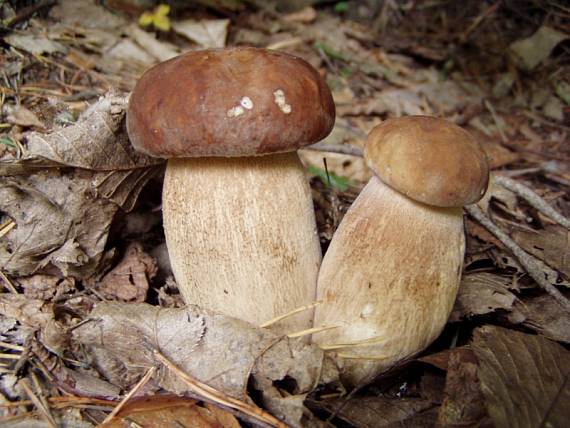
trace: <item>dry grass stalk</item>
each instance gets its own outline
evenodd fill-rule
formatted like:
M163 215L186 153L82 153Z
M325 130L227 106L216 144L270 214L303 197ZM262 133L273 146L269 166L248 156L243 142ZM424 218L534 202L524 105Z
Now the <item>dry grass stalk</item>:
M129 400L149 381L156 371L156 367L151 367L141 379L137 383L124 397L119 403L105 419L102 424L108 423L116 416Z

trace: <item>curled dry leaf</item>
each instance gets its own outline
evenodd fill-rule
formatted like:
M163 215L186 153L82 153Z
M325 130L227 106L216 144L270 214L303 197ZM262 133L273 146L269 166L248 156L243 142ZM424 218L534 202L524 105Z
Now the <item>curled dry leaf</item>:
M71 126L60 128L48 134L33 133L29 136L27 146L27 154L23 163L41 164L41 159L52 161L61 165L100 171L130 170L160 164L163 160L150 157L135 151L129 141L124 125L124 120L128 97L110 94L101 99L82 114L78 122Z
M102 279L96 286L103 296L112 299L117 299L123 301L142 302L146 299L146 295L149 287L149 281L157 274L157 265L155 260L151 256L144 252L141 243L133 243L128 246L125 254L123 258L115 268L105 275Z
M158 350L189 375L229 395L242 400L247 399L245 393L251 376L262 396L265 406L278 417L295 426L300 426L304 410L301 398L316 386L319 380L328 381L336 380L336 374L329 364L325 364L324 353L314 346L306 345L300 340L289 340L239 320L205 311L193 306L177 309L165 309L143 304L100 303L89 316L92 321L84 324L73 331L74 341L81 344L92 354L101 374L114 383L127 389L150 367L158 364L153 355L153 350ZM189 393L188 387L170 371L162 369L158 381L160 387L177 394ZM286 378L295 382L296 388L288 394L279 395L275 382Z
M488 412L496 427L505 427L566 426L568 421L567 399L568 395L568 378L570 374L570 352L558 344L540 336L526 334L493 326L485 326L475 330L472 346L479 363L478 377L480 381Z
M119 206L127 211L132 209L140 192L149 179L160 170L162 161L134 152L123 127L127 98L107 95L87 110L76 124L47 134L31 133L25 160L10 159L0 163L0 210L9 216L17 225L5 238L0 245L0 264L9 274L28 275L44 270L49 272L56 268L65 276L88 277L95 273L104 261L104 250L111 222ZM60 166L70 166L78 169L62 172ZM55 167L59 169L36 172L38 168ZM25 178L22 173L30 174Z
M48 173L39 173L24 177L0 177L0 210L7 214L17 225L0 241L0 264L7 273L17 275L31 275L42 270L51 271L55 268L65 276L87 277L95 272L104 255L104 249L110 225L118 206L105 199L94 197L90 176L82 177L72 173L63 175L58 172Z

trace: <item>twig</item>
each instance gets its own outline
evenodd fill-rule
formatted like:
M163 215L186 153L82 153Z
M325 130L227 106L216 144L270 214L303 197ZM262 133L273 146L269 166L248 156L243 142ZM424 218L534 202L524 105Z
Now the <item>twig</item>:
M0 238L7 234L9 232L15 227L16 227L16 223L10 219L9 220L1 225L0 226Z
M357 147L349 145L340 144L336 144L324 143L321 142L305 147L305 149L335 153L345 154L358 157L362 157L363 153L361 149Z
M544 263L538 259L527 253L513 240L504 232L491 221L477 205L469 205L464 208L469 214L504 244L507 249L515 256L521 265L528 273L534 281L557 301L566 311L570 313L570 301L563 295L558 290L549 280L549 278L555 278L559 275Z
M532 206L562 226L570 230L570 220L552 208L552 206L530 188L516 181L504 176L496 175L493 178L495 183L513 192L527 201Z
M485 100L484 103L485 107L487 108L491 115L493 119L493 120L503 142L508 142L508 139L503 130L498 116L495 110L491 104L488 100Z
M11 293L15 294L19 294L15 287L9 279L3 272L4 271L0 270L0 278L4 284L5 288L7 288Z
M41 1L35 5L22 9L18 14L13 17L3 21L3 25L7 27L12 27L16 24L26 19L30 16L44 8L54 5L56 2L56 0L45 0Z
M487 17L493 14L501 4L501 1L499 1L489 7L478 16L475 19L471 25L467 29L467 30L460 35L459 39L462 43L466 42L470 35Z
M115 417L129 400L148 382L156 371L156 367L151 367L141 379L137 383L124 397L114 409L107 416L103 422L103 424L108 423Z
M18 382L22 387L40 413L46 421L50 428L57 428L57 425L54 419L49 410L34 392L31 387L29 383L28 379L22 379Z
M13 350L17 351L22 352L25 350L25 347L18 345L11 344L3 341L0 341L0 347L2 347Z
M223 393L195 379L183 371L157 350L155 350L154 354L156 358L183 381L190 389L194 393L200 396L220 404L239 411L273 427L284 428L288 426L269 413L260 408L230 397Z

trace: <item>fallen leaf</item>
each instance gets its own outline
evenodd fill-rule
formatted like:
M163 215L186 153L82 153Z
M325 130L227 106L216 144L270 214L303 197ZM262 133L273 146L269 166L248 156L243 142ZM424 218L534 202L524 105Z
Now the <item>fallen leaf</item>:
M56 277L58 276L37 274L29 277L18 277L17 282L24 290L24 294L30 298L48 301L75 290L75 282L73 278L64 278Z
M228 29L230 23L230 19L221 19L219 20L200 20L202 21L187 20L172 22L172 27L174 31L195 42L205 48L221 48L226 45L226 41Z
M569 37L568 35L543 25L530 37L513 42L509 47L510 52L512 53L516 63L524 70L531 71L548 57L556 45Z
M48 54L63 53L67 53L67 48L60 43L49 39L49 38L41 34L31 34L28 32L16 32L4 37L4 40L10 45L18 49L25 51L34 55Z
M521 324L534 331L553 340L570 343L570 319L558 302L549 295L545 294L540 296L530 297L521 297L520 301L515 303L512 313L509 313L507 319L514 324Z
M112 13L97 3L90 0L59 0L50 10L49 16L57 22L65 24L74 29L74 27L104 30L108 32L118 31L126 26L126 19L116 14Z
M6 106L7 108L5 112L7 115L7 122L24 127L33 127L43 129L44 125L33 112L21 105L13 107Z
M167 427L175 421L178 426L190 428L239 428L240 424L232 414L212 406L204 407L198 405L196 400L170 395L152 395L133 399L126 404L119 413L108 422L100 425L100 428L122 428L136 424L143 427Z
M502 309L508 311L512 310L513 304L517 301L517 297L509 291L508 286L513 281L509 278L503 277L489 273L475 273L462 277L457 297L454 308L450 317L450 322L455 322L467 317L486 314Z
M568 380L570 373L570 352L558 344L540 336L526 334L493 326L485 326L475 330L472 345L473 350L479 361L479 369L477 373L486 402L488 412L495 426L504 427L534 427L543 426L562 427L568 424L568 410L567 405L570 394L570 384Z
M449 354L449 360L447 366L447 374L444 392L444 398L438 414L438 426L448 427L453 426L486 427L491 427L493 426L487 414L486 405L477 374L478 368L478 361L473 351L464 348L459 351L452 350Z
M423 83L410 88L400 89L389 89L379 92L370 98L351 105L339 106L337 112L339 116L352 115L390 114L397 117L405 115L448 115L471 105L481 103L482 95L472 86L464 83L460 86L451 80L441 82ZM469 88L471 92L467 92L465 88Z
M360 428L401 427L433 426L437 415L436 411L437 405L428 400L419 398L393 398L380 396L378 397L355 397L351 399L339 398L310 403L311 405L331 413L335 413L335 417L352 426ZM427 417L427 421L421 421L422 417Z
M134 25L129 25L126 30L127 34L141 47L150 55L156 59L152 62L162 62L181 54L180 49L175 45L165 41L158 40L154 34L145 31Z
M17 225L0 241L0 264L7 273L19 276L29 275L56 270L63 276L87 277L98 271L99 264L104 261L105 247L110 226L114 216L119 207L115 204L103 198L94 197L91 174L83 177L76 173L67 173L63 175L57 171L52 173L41 172L25 177L0 177L0 210L7 214Z
M31 299L21 294L6 294L0 294L0 313L3 317L16 319L21 323L34 328L41 328L46 326L48 322L54 318L53 311L53 305L38 299Z
M558 225L547 225L545 228L535 232L515 228L512 232L512 237L523 249L541 260L554 269L562 273L568 278L570 278L570 231L563 227Z
M307 6L301 10L287 14L283 16L283 20L287 22L296 22L308 24L306 23L312 23L316 19L317 13L315 9L311 6Z
M141 243L132 243L128 246L123 258L119 264L108 273L97 283L95 287L105 297L111 299L116 299L127 302L143 302L146 298L147 293L149 286L149 281L157 274L157 266L155 260L143 251Z
M130 39L120 39L117 44L110 48L107 52L108 55L119 60L133 62L137 62L147 67L157 62L156 58L132 40Z
M304 344L302 340L291 340L273 334L269 331L226 316L213 314L194 306L177 309L166 309L144 304L99 303L90 314L91 321L73 329L73 339L95 357L94 362L100 373L115 384L127 389L150 367L157 364L153 354L154 349L158 350L189 375L227 394L239 399L246 399L245 392L250 381L261 394L261 401L270 412L294 426L300 426L303 415L306 411L302 405L305 395L315 387L320 380L324 382L338 380L338 374L319 348ZM160 386L169 392L180 394L189 392L188 386L170 371L165 368L158 381ZM285 379L293 380L296 387L286 395L279 392L276 382Z
M71 126L59 128L48 134L34 133L30 134L27 144L28 152L23 162L38 164L38 158L52 161L62 165L100 171L109 171L133 169L156 165L164 162L164 160L150 157L135 151L128 138L124 124L124 119L128 102L127 97L110 94L99 100L83 113L77 122Z

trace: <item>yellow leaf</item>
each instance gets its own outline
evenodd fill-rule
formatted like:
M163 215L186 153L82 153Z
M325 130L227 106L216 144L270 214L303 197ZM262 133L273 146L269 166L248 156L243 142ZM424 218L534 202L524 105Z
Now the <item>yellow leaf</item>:
M170 11L170 6L166 4L160 4L151 12L145 12L140 16L138 21L139 25L144 27L148 26L152 24L155 28L161 31L165 31L165 32L170 30L170 21L168 15Z

